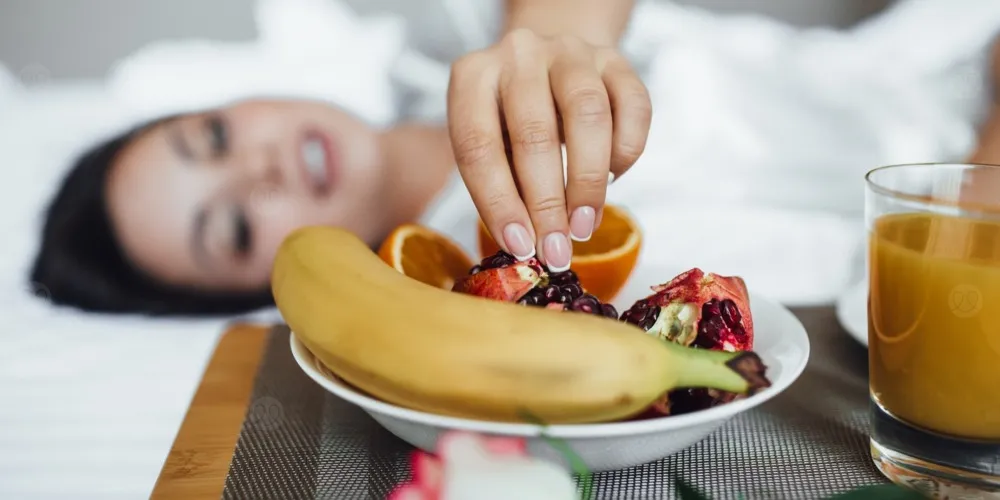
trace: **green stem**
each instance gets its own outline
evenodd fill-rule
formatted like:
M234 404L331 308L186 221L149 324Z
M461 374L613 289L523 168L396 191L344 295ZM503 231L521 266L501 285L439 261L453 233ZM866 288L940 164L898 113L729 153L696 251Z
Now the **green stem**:
M665 341L664 345L675 355L674 361L677 365L675 385L670 389L687 388L711 388L734 393L747 393L771 385L764 376L765 368L759 357L754 352L729 352L687 347Z
M592 474L585 462L566 442L560 439L554 438L546 434L545 429L548 425L542 419L526 410L521 410L520 413L523 419L532 424L541 426L543 428L539 436L554 449L563 455L573 471L580 479L582 494L582 500L589 500L592 494Z

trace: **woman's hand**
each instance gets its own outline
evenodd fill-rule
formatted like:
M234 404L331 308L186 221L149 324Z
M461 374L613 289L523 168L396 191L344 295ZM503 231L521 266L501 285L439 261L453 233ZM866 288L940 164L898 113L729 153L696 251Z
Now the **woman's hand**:
M482 218L499 246L522 260L537 254L554 272L568 268L573 251L569 240L586 241L600 222L608 183L628 171L644 149L651 119L651 104L646 88L626 59L610 46L596 46L574 36L540 36L530 29L513 29L495 46L465 56L453 65L448 97L448 120L450 137L458 167ZM567 172L564 180L561 144L565 141Z

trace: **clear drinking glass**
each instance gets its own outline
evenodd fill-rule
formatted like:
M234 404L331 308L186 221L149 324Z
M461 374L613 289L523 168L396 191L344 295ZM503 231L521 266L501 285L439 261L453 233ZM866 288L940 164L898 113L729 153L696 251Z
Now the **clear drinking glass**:
M876 465L891 481L918 489L935 498L1000 499L1000 167L962 164L917 164L880 167L866 175L866 219L869 236L869 355L871 414L871 454Z

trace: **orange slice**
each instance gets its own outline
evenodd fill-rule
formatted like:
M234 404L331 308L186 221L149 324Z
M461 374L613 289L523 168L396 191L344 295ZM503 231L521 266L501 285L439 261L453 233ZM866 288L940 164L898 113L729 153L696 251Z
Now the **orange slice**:
M405 275L429 285L450 290L457 279L468 274L474 263L458 245L446 236L426 227L415 224L407 224L398 227L388 236L379 249L378 254L382 260Z
M622 207L606 205L601 225L587 242L572 242L574 255L571 262L571 269L576 272L584 288L603 302L611 302L628 280L635 266L642 243L641 228L631 215ZM490 235L484 224L480 220L478 232L479 249L483 257L494 254L500 249Z

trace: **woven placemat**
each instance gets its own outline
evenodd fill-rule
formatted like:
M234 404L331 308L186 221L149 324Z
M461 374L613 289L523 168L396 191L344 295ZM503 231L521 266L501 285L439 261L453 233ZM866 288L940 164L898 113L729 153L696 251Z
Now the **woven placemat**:
M800 379L785 392L758 408L741 414L706 439L672 457L627 470L596 474L593 483L593 499L665 500L674 498L672 477L680 477L714 499L819 499L861 486L886 482L871 463L868 444L868 415L867 351L841 330L831 307L793 310L806 326L812 345L812 358ZM396 484L408 479L410 446L383 429L362 411L324 391L299 369L291 355L287 328L279 327L270 333L269 344L257 376L250 405L229 470L223 496L234 499L384 499Z

